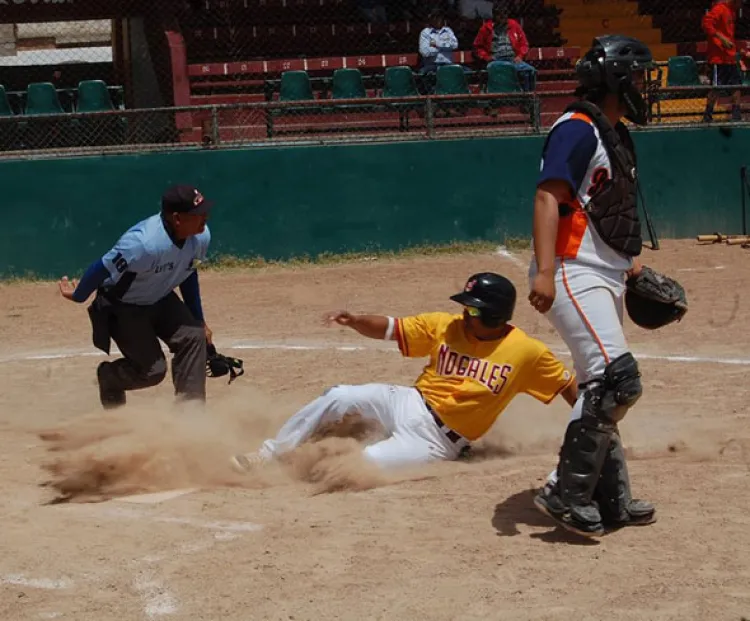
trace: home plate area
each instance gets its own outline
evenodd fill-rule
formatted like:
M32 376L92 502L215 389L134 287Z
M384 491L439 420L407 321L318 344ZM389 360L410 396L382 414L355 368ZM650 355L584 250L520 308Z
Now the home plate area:
M291 460L239 474L229 464L232 453L254 450L300 407L334 384L377 382L411 385L425 361L403 359L391 344L368 340L342 328L321 326L322 314L339 309L401 316L425 311L457 309L448 298L473 273L489 269L509 276L520 290L514 323L547 343L570 365L565 346L526 301L529 251L402 258L334 265L207 272L201 275L204 309L221 352L244 358L246 374L228 386L226 378L209 379L206 408L177 407L169 380L152 389L132 392L124 409L102 411L94 379L97 362L85 309L56 299L54 283L3 284L0 365L0 517L0 619L73 619L80 621L147 619L277 620L362 619L452 620L457 619L701 620L750 618L750 569L741 551L750 548L750 501L746 490L750 437L746 392L750 345L750 319L743 294L750 284L741 249L663 240L660 252L645 251L644 263L681 280L691 308L682 322L654 332L642 331L626 320L625 332L642 370L644 395L621 425L635 495L656 503L658 522L588 541L558 528L533 507L532 496L555 464L570 410L560 399L547 406L519 396L469 458L390 474L374 470L360 458L361 443L342 428L300 449Z

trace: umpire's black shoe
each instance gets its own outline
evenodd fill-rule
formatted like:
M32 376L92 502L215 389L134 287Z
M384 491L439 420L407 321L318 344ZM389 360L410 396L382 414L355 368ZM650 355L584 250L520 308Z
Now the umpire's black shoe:
M554 486L547 483L534 498L536 508L567 530L576 534L589 538L604 535L605 529L596 505L592 505L585 507L578 507L566 508Z
M99 389L100 399L102 406L106 409L112 409L126 404L126 395L124 390L114 390L108 387L107 384L110 371L110 362L101 362L97 368L97 378Z

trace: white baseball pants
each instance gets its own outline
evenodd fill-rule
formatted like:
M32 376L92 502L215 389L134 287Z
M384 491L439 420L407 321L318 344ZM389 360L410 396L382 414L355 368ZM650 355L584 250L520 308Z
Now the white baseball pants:
M578 384L584 383L604 373L604 369L610 361L629 351L623 331L623 317L625 286L622 272L614 270L597 270L574 262L558 261L555 276L556 295L552 308L545 315L567 346L572 356ZM581 418L583 394L579 389L578 399L571 412L571 421ZM530 279L536 275L535 263L531 262ZM555 482L557 478L555 470L548 477L548 482Z
M294 414L279 431L275 439L266 440L259 451L262 457L269 458L291 451L310 438L322 424L340 422L345 415L357 413L367 420L378 421L391 437L365 447L363 453L366 459L386 468L413 465L439 460L454 460L469 443L462 439L454 444L437 425L427 408L419 392L413 387L408 387L373 383L362 385L340 385L332 388Z

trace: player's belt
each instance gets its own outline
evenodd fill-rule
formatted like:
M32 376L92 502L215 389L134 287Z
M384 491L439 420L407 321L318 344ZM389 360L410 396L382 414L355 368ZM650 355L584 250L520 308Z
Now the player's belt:
M454 443L458 443L460 441L469 442L465 438L445 424L434 409L430 405L427 401L423 399L426 407L432 416L437 426L446 436L450 440Z

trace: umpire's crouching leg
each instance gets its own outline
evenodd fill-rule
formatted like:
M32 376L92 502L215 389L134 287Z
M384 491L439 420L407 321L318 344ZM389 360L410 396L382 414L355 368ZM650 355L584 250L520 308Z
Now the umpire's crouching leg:
M206 400L206 378L207 346L204 322L195 318L181 299L173 292L157 304L157 334L168 346L173 355L172 364L172 376L176 395L180 398Z
M176 395L181 398L205 400L206 394L206 372L207 346L205 330L202 324L198 325L181 325L167 342L174 355L172 362L172 376Z

